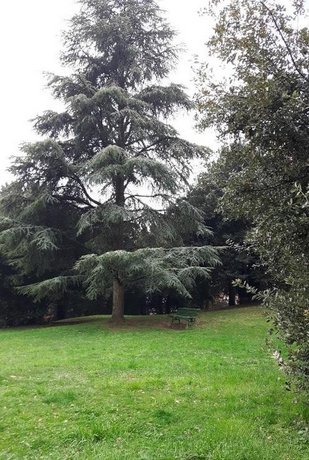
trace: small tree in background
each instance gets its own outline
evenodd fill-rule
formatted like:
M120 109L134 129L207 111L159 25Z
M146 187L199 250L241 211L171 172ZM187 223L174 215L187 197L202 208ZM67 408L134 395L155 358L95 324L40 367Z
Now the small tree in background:
M128 283L140 283L149 292L171 287L187 296L196 275L207 275L210 267L218 262L216 250L210 247L193 249L181 247L184 235L191 232L206 232L201 213L184 199L177 198L187 189L190 170L190 161L195 158L204 158L208 151L180 138L168 120L180 109L191 110L192 104L182 87L176 84L162 85L177 58L177 50L173 44L175 33L166 22L154 0L81 0L81 12L72 19L69 30L64 36L65 49L61 61L73 71L68 77L50 75L49 84L54 96L65 105L63 113L48 111L35 119L35 128L40 135L47 136L47 140L23 146L23 155L15 160L11 168L17 180L2 193L2 212L7 217L2 238L4 250L8 258L18 263L25 273L40 265L39 258L46 266L57 266L57 258L65 249L63 233L56 224L45 223L41 226L41 216L51 205L69 210L77 217L75 237L86 249L86 254L75 265L75 274L68 272L68 266L61 267L53 278L48 277L26 287L22 290L38 299L66 289L73 282L84 284L91 299L113 288L113 319L118 322L124 318L124 290ZM22 200L23 212L13 205L17 200ZM36 258L30 257L35 250Z

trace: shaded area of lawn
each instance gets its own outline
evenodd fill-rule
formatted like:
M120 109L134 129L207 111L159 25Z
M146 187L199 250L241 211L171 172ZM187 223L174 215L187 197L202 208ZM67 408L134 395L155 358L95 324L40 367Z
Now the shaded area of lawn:
M95 317L50 327L4 331L0 331L0 459L164 459L295 460L308 458L309 452L303 428L307 412L298 395L285 391L285 378L268 352L265 341L267 327L261 308L255 307L202 314L198 326L188 330L169 330L167 318L157 316L128 318L126 324L118 329L110 325L107 318Z

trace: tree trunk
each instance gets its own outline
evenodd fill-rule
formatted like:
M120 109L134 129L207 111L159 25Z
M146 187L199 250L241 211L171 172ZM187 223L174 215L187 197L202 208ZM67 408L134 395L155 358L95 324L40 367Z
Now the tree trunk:
M251 294L246 292L244 289L240 289L238 295L239 293L239 304L241 305L248 304L252 304L252 296Z
M236 304L236 296L235 289L231 282L229 284L229 306L235 306Z
M124 322L124 285L120 279L119 274L114 277L113 283L113 297L112 318L112 322L117 323ZM114 180L115 200L117 206L124 208L125 204L125 197L124 193L125 191L124 178L118 173ZM114 234L114 250L120 250L124 249L124 228L123 221L118 222L114 229L113 236Z
M122 282L117 278L115 278L113 282L113 301L112 318L112 322L116 323L120 323L124 321L124 286Z
M66 318L66 309L64 304L62 303L58 303L55 310L56 320L61 320Z

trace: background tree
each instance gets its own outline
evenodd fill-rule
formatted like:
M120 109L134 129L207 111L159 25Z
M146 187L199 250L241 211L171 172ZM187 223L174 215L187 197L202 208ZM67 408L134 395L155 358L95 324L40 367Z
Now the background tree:
M34 307L30 299L25 296L18 295L15 291L15 276L16 274L14 270L7 262L4 258L0 256L0 327L16 326L22 324L27 324L35 322L42 314L42 306L38 304Z
M85 300L79 287L71 285L65 292L59 288L55 294L54 289L49 290L45 285L45 300L36 305L19 292L18 285L36 283L57 275L66 276L73 274L72 267L76 259L87 253L84 236L76 236L76 225L80 216L79 209L69 202L61 202L39 192L38 187L28 184L27 189L21 181L16 181L2 189L0 201L2 212L6 216L1 219L0 227L2 243L0 249L8 269L4 271L4 277L11 287L11 300L6 296L7 302L6 317L10 317L10 310L14 316L14 324L27 322L32 318L37 321L44 316L53 319L61 319L71 312L74 304L74 314L82 314L84 310L83 305L88 308L90 303ZM29 308L15 308L14 304L21 306L27 304ZM33 315L28 311L32 305Z
M23 156L16 158L11 170L16 176L15 183L3 191L2 212L6 217L6 229L2 234L2 242L9 260L20 264L25 273L38 266L32 250L48 269L42 271L42 278L22 290L38 299L48 295L54 298L74 283L82 283L92 299L113 290L113 319L120 322L124 313L124 291L127 284L139 283L149 292L172 287L187 296L196 275L209 274L205 264L212 266L218 262L215 249L208 247L195 249L181 247L184 233L206 232L201 213L185 200L177 198L187 188L191 159L206 156L207 150L181 139L168 120L180 109L191 110L192 104L182 87L176 84L162 85L176 59L177 51L173 43L174 34L154 0L81 0L81 12L72 19L69 30L64 36L65 49L61 61L73 71L70 75L63 77L50 75L49 84L54 96L64 104L64 112L47 111L35 119L35 128L40 135L47 136L47 140L23 146ZM50 202L72 217L68 232L75 231L76 243L82 241L86 254L79 260L80 252L64 254L63 234L58 225L40 217L50 208ZM72 264L79 259L74 274L67 272L69 260ZM14 248L16 235L20 237L18 251ZM64 255L65 263L62 267L57 254ZM20 214L17 202L21 199L24 210ZM29 204L24 201L20 196L29 197Z
M215 162L209 166L207 172L201 173L196 184L189 193L188 198L191 204L201 210L204 216L204 224L208 227L212 229L212 234L200 237L194 241L201 244L201 238L204 244L211 244L217 247L225 247L221 254L221 264L213 271L211 277L208 282L203 281L201 284L202 303L207 304L212 299L223 293L228 296L230 306L236 305L236 295L240 304L249 303L252 301L252 295L243 288L235 287L234 284L235 279L239 279L259 289L264 289L268 284L264 273L260 266L260 262L257 256L252 249L245 242L246 233L252 228L251 224L247 219L239 218L237 219L229 218L222 213L220 209L220 201L223 195L224 191L221 186L222 182L225 183L232 171L226 170L222 164ZM204 299L203 296L203 286L204 288Z
M304 386L308 386L309 365L308 316L309 283L308 268L309 242L308 187L309 93L308 28L299 27L299 15L302 11L303 2L293 2L288 13L283 4L274 1L239 0L231 2L212 1L210 9L216 20L215 32L209 42L209 50L225 66L227 78L218 82L204 66L199 75L203 85L198 97L201 116L201 127L215 126L224 145L219 160L220 165L232 171L224 185L223 208L231 217L246 219L253 222L253 229L247 234L248 241L254 246L275 284L273 289L265 293L264 300L273 309L275 322L289 349L289 368L294 370Z

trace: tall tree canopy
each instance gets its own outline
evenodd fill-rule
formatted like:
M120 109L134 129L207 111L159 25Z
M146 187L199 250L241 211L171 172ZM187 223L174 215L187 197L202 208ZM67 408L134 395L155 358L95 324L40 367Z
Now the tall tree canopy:
M211 74L210 69L204 66L199 75L203 86L198 96L201 115L201 127L215 126L224 145L217 167L230 170L229 178L223 182L224 192L222 203L224 211L234 218L246 218L253 222L254 228L248 235L248 239L258 252L275 283L274 289L265 293L265 300L274 310L276 323L290 349L290 369L294 369L304 385L308 386L309 366L308 332L309 328L309 275L308 267L309 245L309 176L308 155L309 133L309 30L301 25L302 1L292 2L288 12L282 3L275 1L245 0L228 1L212 0L210 9L216 20L215 31L209 43L210 52L224 65L226 78L220 81Z
M1 238L5 255L23 271L25 276L34 271L39 277L38 282L28 285L22 291L39 298L64 290L74 282L83 284L92 299L107 292L113 286L113 320L122 320L124 312L124 290L127 283L141 283L148 292L171 287L186 295L197 274L207 274L212 266L218 261L215 249L203 246L195 249L182 247L182 237L189 232L207 232L200 212L180 196L186 189L190 172L190 161L195 158L204 158L208 151L180 138L170 123L170 117L181 109L189 110L193 106L180 84L163 85L162 81L176 62L177 50L173 42L175 33L166 22L155 0L81 0L81 11L72 19L69 29L64 36L65 49L61 61L72 70L68 76L49 75L49 86L55 98L64 104L64 112L47 111L35 119L35 130L46 138L40 142L24 145L22 156L16 158L11 168L17 180L2 191L1 208L3 216ZM53 219L60 208L65 219ZM73 261L78 260L72 272Z

